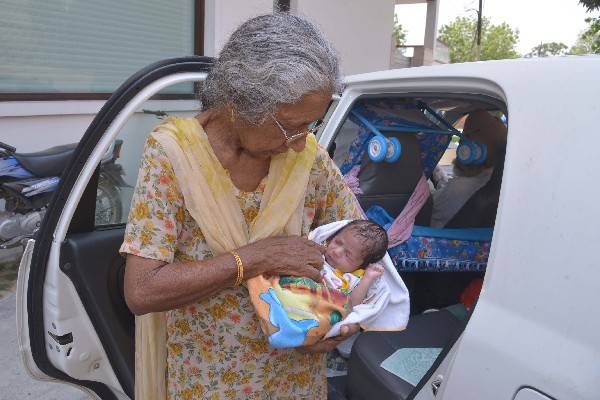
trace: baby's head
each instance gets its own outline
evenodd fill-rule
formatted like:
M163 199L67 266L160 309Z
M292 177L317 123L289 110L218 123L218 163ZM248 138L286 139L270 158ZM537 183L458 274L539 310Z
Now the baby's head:
M354 271L367 266L382 259L386 253L388 245L388 241L387 232L378 224L368 220L353 220L329 238L329 244L325 253L325 259L331 266L340 270L345 273Z

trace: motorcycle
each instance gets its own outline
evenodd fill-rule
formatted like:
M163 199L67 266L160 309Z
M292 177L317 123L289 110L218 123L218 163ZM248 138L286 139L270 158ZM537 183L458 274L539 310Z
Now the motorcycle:
M21 246L37 231L63 171L74 151L76 143L57 146L36 153L17 153L15 148L0 141L0 199L4 199L4 210L0 210L0 250ZM97 192L95 221L96 225L104 225L121 222L123 207L120 194L121 188L130 186L123 179L124 172L122 166L115 161L119 158L123 140L115 140L101 159Z

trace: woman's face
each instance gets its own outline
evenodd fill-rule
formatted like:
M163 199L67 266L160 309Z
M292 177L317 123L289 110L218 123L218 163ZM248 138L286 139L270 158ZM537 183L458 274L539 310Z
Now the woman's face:
M258 157L267 158L286 152L290 148L297 152L301 152L305 146L305 136L286 144L286 137L282 130L290 137L300 132L306 132L312 122L322 118L331 99L331 91L324 91L320 92L313 92L306 95L296 104L287 104L280 106L274 115L259 126L253 126L240 129L240 141L246 151Z
M331 241L327 247L325 254L325 259L329 265L345 273L352 272L360 268L364 261L361 250L361 240L349 230L346 229L339 232Z

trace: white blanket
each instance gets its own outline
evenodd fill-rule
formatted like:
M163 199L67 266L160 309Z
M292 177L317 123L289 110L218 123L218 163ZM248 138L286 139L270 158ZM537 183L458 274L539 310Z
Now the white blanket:
M354 306L350 314L331 328L326 337L339 335L341 326L347 324L358 323L365 330L381 330L392 331L406 329L410 310L408 290L398 273L388 253L384 257L380 262L384 267L384 272L380 279L371 286L367 296L367 300L361 304ZM344 226L351 220L344 220L321 226L312 231L308 238L318 243L322 243Z

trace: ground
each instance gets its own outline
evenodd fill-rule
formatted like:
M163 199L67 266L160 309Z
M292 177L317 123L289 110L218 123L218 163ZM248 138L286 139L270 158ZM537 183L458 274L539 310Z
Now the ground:
M18 270L19 261L20 261L21 248L15 248L17 249L4 250L0 250L0 300L7 298L13 293L14 293Z

